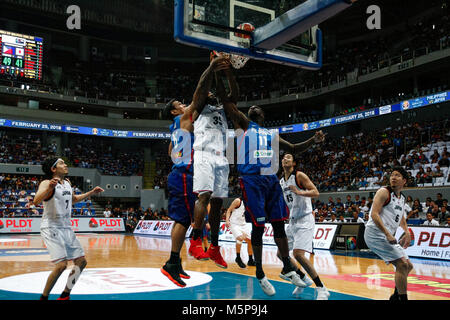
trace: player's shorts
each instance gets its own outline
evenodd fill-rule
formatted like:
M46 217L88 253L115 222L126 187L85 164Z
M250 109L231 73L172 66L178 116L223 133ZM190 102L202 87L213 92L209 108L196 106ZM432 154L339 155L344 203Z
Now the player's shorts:
M169 175L167 184L168 188L168 214L171 219L184 225L190 225L194 218L194 208L196 199L196 195L192 193L193 179L192 174L182 169L173 169Z
M207 191L212 192L212 197L223 198L228 197L229 173L229 164L227 158L222 155L218 155L205 151L194 151L194 168L193 193L200 194Z
M273 175L244 175L240 177L240 184L246 212L245 210L246 221L251 221L255 226L264 227L267 218L268 222L285 221L289 215L289 211L284 199L283 193L277 176Z
M402 258L409 258L405 251L400 244L390 244L387 239L385 234L377 228L370 227L366 227L364 235L364 239L369 249L371 250L387 263L389 263Z
M76 237L72 229L68 228L55 228L49 227L47 228L41 228L41 236L48 251L50 255L51 261L56 264L65 260L73 260L84 256L85 254L83 249L79 241Z
M237 238L243 236L245 233L250 239L251 235L251 225L247 223L241 224L237 224L230 222L230 230L234 238L237 239Z
M286 233L288 241L289 250L295 250L293 249L303 250L312 254L313 250L313 240L315 223L315 219L311 212L311 214L306 215L299 218L290 218L289 223L286 229Z

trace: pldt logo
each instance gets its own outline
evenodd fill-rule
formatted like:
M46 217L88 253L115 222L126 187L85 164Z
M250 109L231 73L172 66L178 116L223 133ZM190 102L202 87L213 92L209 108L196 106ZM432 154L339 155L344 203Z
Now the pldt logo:
M4 228L4 225L2 221L0 219L0 229Z
M156 231L160 230L164 231L169 229L171 225L171 223L163 222L157 222L153 230Z
M97 221L93 218L89 221L89 227L92 228L97 228L99 226Z

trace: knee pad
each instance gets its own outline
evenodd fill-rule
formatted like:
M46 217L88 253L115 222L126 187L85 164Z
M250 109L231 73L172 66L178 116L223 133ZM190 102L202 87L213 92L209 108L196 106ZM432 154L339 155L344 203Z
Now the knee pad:
M277 222L272 222L272 225L274 234L274 238L285 238L286 236L285 229L285 225L284 221L275 221Z
M262 237L264 233L265 228L263 227L257 227L253 225L251 235L251 241L253 246L262 246L263 244Z

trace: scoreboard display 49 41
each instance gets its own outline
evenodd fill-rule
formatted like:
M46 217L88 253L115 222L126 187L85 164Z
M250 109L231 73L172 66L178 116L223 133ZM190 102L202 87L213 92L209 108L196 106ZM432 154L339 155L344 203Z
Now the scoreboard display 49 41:
M27 78L41 80L42 78L43 41L43 38L0 30L0 74L9 75L19 78Z

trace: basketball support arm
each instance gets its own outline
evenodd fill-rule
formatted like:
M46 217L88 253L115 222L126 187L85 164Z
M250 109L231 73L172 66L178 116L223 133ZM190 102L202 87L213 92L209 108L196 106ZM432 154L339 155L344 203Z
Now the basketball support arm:
M252 46L260 49L271 50L280 46L313 27L351 6L356 0L309 0L288 11L264 26L257 28L254 32Z

